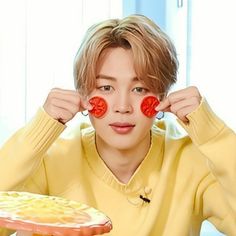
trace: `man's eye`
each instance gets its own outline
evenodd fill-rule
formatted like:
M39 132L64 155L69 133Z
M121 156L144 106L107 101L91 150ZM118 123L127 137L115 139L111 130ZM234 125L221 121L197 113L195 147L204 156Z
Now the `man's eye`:
M132 90L135 92L141 94L147 93L148 91L148 89L141 87L136 87Z
M99 90L104 91L111 91L112 89L113 88L109 85L104 85L106 86L102 86L98 87Z

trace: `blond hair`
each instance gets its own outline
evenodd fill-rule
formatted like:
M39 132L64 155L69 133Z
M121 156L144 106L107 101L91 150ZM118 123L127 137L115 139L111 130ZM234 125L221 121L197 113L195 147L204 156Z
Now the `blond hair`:
M104 49L114 47L121 47L125 49L131 49L133 54L134 62L134 68L138 79L144 83L151 91L157 94L166 94L172 84L176 82L178 66L178 61L175 48L169 37L152 21L143 15L132 15L121 19L111 19L101 22L90 27L87 32L75 57L74 70L74 78L75 86L81 95L88 95L96 86L96 71L99 58Z

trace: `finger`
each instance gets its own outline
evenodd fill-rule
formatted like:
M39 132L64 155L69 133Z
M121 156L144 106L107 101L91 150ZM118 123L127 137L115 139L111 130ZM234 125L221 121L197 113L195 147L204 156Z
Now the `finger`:
M157 111L166 111L164 112L169 111L171 103L170 102L167 96L165 99L161 101L157 107L154 109Z
M52 96L60 96L65 100L71 101L72 102L80 107L80 111L87 110L91 110L93 108L91 104L88 101L88 99L89 98L80 96L80 94L76 91L63 89L57 88L55 88L51 90L52 94Z
M78 93L78 92L70 90L54 89L50 91L50 93L48 97L50 98L48 99L57 98L61 98L59 99L64 100L74 104L78 106L80 105L80 102L81 98L79 94Z
M156 108L157 111L170 111L170 107L174 104L178 102L183 100L187 100L192 97L197 97L200 104L201 96L197 88L193 86L191 86L174 92L173 92L168 95Z
M86 110L92 110L93 108L93 107L89 102L87 98L82 98L80 102L81 102L81 109L82 107L81 111Z
M45 103L43 107L44 107L45 112L47 112L52 118L57 120L65 124L65 123L73 118L79 110L78 106L75 105L71 103L60 99L54 98L49 100L51 101L49 103L49 101Z
M188 122L189 121L187 117L187 115L191 113L192 109L192 107L190 106L186 106L188 107L183 107L183 108L177 111L176 115L180 120L184 122Z
M78 112L80 111L80 109L78 105L76 104L71 103L71 101L68 101L56 98L52 98L54 99L51 99L51 105L49 106L54 107L61 108L68 111L69 112L74 115Z
M65 124L72 119L73 119L74 116L69 112L67 110L61 109L59 114L60 118L57 119L58 121L64 124Z
M170 93L168 96L168 98L171 104L175 103L179 101L184 100L191 97L197 97L201 98L201 96L198 90L195 86L191 86L186 88Z
M49 112L47 111L46 111L53 119L57 120L62 123L64 124L66 123L74 117L74 115L69 111L65 109L56 107L55 106L51 108Z
M173 114L177 114L177 112L185 107L190 107L193 109L188 112L191 112L197 108L199 106L200 102L198 98L199 97L193 97L183 100L181 100L175 103L170 106L170 112L175 113Z
M173 104L177 102L182 100L185 96L180 92L181 90L177 91L179 92L174 92L169 94L165 99L160 102L160 103L156 108L157 111L163 111L168 112L166 111L171 111L171 109L170 109L172 105Z
M65 94L76 94L74 95L79 94L76 90L71 90L58 88L55 88L51 89L51 92L55 92Z

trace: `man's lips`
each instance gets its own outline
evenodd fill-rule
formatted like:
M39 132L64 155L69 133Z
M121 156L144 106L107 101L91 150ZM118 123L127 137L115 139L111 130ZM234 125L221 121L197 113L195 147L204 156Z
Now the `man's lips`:
M109 125L116 133L121 134L126 134L132 131L132 130L135 126L134 124L126 123L117 122L113 123L109 124Z

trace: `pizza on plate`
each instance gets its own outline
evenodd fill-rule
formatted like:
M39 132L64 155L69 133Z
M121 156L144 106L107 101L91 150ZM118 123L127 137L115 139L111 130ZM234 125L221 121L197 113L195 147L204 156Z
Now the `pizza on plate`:
M33 232L37 234L48 235L58 235L64 236L68 235L73 236L85 236L102 234L108 232L112 229L112 224L110 219L103 213L94 208L82 203L60 197L36 194L27 192L5 191L0 191L0 226L16 230L24 230Z

